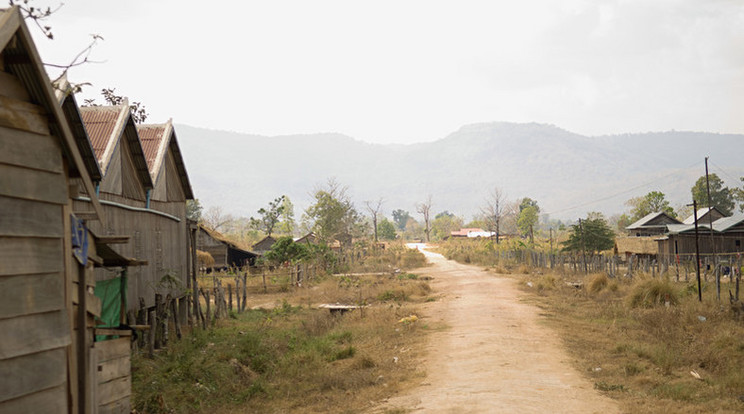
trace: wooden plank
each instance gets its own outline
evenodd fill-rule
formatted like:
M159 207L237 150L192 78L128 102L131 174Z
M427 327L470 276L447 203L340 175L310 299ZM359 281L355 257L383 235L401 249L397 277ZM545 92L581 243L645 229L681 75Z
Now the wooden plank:
M50 135L49 126L46 113L42 107L30 103L4 96L0 96L0 126L2 126L36 133L42 135Z
M111 381L118 378L126 377L131 375L131 358L127 355L126 357L118 358L98 363L97 380L99 384Z
M44 274L0 277L0 319L5 319L22 315L47 312L56 310L65 309L64 275L59 272Z
M128 396L121 399L98 407L98 414L130 414L131 410L131 406L130 397Z
M120 400L131 395L131 377L127 376L104 383L98 385L98 404L99 406L108 404L115 401Z
M0 414L5 414L26 413L31 412L57 414L68 413L68 398L66 386L62 385L12 400L0 402Z
M63 243L63 239L0 237L0 276L12 275L31 274L51 273L64 271Z
M40 135L15 129L0 127L0 163L19 166L53 172L62 173L63 171L62 150L59 142L56 138L49 135Z
M9 73L0 70L0 95L23 101L29 101L30 99L29 95L25 88L17 77Z
M52 350L0 361L0 370L3 374L0 378L0 400L9 400L50 388L66 384L66 348L59 348Z
M5 196L30 200L34 200L58 204L66 204L68 201L68 188L65 176L61 174L24 168L5 164L0 164L0 196Z
M133 330L126 330L111 328L97 328L95 331L95 335L110 336L132 336Z
M71 342L66 310L64 310L0 320L0 331L4 337L0 344L0 360L67 346Z
M114 359L130 356L131 352L131 341L129 337L123 337L121 338L98 342L96 342L94 347L98 355L98 359L99 363Z
M22 20L19 12L9 12L5 11L0 18L0 49L5 49L9 43L14 41L16 32L19 28L20 23ZM4 70L5 65L3 61L2 69Z
M7 197L0 197L0 211L3 215L0 219L0 236L15 236L60 237L64 236L64 227L61 207L57 205Z

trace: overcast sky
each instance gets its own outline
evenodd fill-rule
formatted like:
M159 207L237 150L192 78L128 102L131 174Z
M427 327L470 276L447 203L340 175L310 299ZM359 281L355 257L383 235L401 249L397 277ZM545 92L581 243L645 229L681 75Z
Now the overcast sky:
M115 87L118 92L146 105L152 122L174 121L195 126L267 135L326 132L338 132L372 143L407 143L437 140L469 123L499 121L548 123L585 135L672 130L744 133L744 2L738 0L496 1L306 1L261 1L199 2L179 0L69 0L48 21L56 39L46 40L32 27L43 61L65 64L89 43L91 32L104 36L90 57L101 62L71 69L72 82L90 82L84 97L94 96L102 87ZM36 0L37 5L59 3Z

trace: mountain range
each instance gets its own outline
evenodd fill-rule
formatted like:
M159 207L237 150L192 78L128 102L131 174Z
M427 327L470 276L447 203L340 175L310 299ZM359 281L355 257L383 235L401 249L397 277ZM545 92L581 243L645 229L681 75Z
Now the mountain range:
M691 202L690 190L697 178L704 174L704 158L710 156L710 170L731 186L740 186L739 177L744 176L744 135L672 131L620 135L582 136L551 125L532 123L479 123L465 126L443 138L432 142L404 145L370 144L336 133L276 136L270 137L176 125L178 138L195 195L204 207L220 206L224 212L239 216L251 216L279 195L287 195L295 205L297 219L311 202L312 193L331 178L348 187L348 192L358 209L364 212L364 201L384 198L383 213L389 217L391 211L399 208L415 214L415 205L432 195L433 212L450 211L468 220L479 211L492 188L498 187L511 199L529 197L538 201L541 211L553 218L569 220L585 216L587 211L601 211L607 216L627 211L626 200L655 190L663 192L674 208Z

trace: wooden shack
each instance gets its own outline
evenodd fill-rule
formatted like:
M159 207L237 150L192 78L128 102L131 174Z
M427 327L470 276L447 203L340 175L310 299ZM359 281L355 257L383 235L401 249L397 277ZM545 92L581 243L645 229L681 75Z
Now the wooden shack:
M93 267L106 261L99 253L104 249L86 225L94 220L101 222L106 216L95 195L95 188L73 131L51 85L19 9L15 7L0 11L0 175L0 209L2 216L0 232L0 371L0 413L41 412L45 413L104 412L115 407L129 411L129 347L116 344L121 352L113 352L114 340L94 344L95 318L101 314L100 301L93 293L94 286ZM108 372L109 378L101 379L98 373L104 369L96 359L105 352L123 356ZM79 184L91 196L86 211L76 211L73 201Z
M197 236L197 249L201 251L209 253L216 262L209 267L210 270L224 270L230 268L241 268L254 265L258 254L247 250L234 243L218 232L200 225L199 224Z
M96 190L108 218L106 225L92 225L91 229L98 235L123 237L125 242L114 247L117 253L125 257L132 257L148 264L131 269L127 277L129 301L126 308L131 311L139 305L141 297L147 307L154 306L155 293L180 299L182 306L179 312L183 320L186 316L186 292L189 285L189 239L185 204L187 198L193 198L183 162L172 129L160 129L161 134L155 137L151 129L146 128L148 146L143 146L126 101L120 106L97 106L80 108L81 117L89 136L102 177ZM121 268L96 270L96 280L107 280L119 276ZM87 193L75 199L81 210L90 199ZM152 156L146 156L145 147ZM151 164L157 167L151 171Z
M635 257L641 259L655 259L658 254L657 236L652 236L648 237L615 237L614 254L626 261L631 257Z
M257 254L262 255L269 251L276 241L275 237L270 236L266 236L258 242L251 246L251 250Z
M680 221L666 213L662 212L655 212L647 215L626 227L629 236L642 237L662 235L666 233L668 225L677 225L682 223Z

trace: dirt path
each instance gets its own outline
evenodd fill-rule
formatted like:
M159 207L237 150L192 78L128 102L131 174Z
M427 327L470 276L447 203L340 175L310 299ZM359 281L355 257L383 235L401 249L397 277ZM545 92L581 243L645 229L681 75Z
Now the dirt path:
M546 327L538 323L539 309L520 302L518 298L520 294L513 280L499 277L474 266L468 266L444 259L441 255L425 252L433 266L419 272L433 277L432 286L443 298L426 305L422 315L430 325L445 324L448 328L431 334L427 360L423 362L427 375L423 383L406 394L394 397L371 411L377 414L401 409L408 412L443 413L595 413L610 414L619 412L617 405L610 399L599 394L593 388L593 383L584 378L569 365L568 356L562 348L558 337Z

